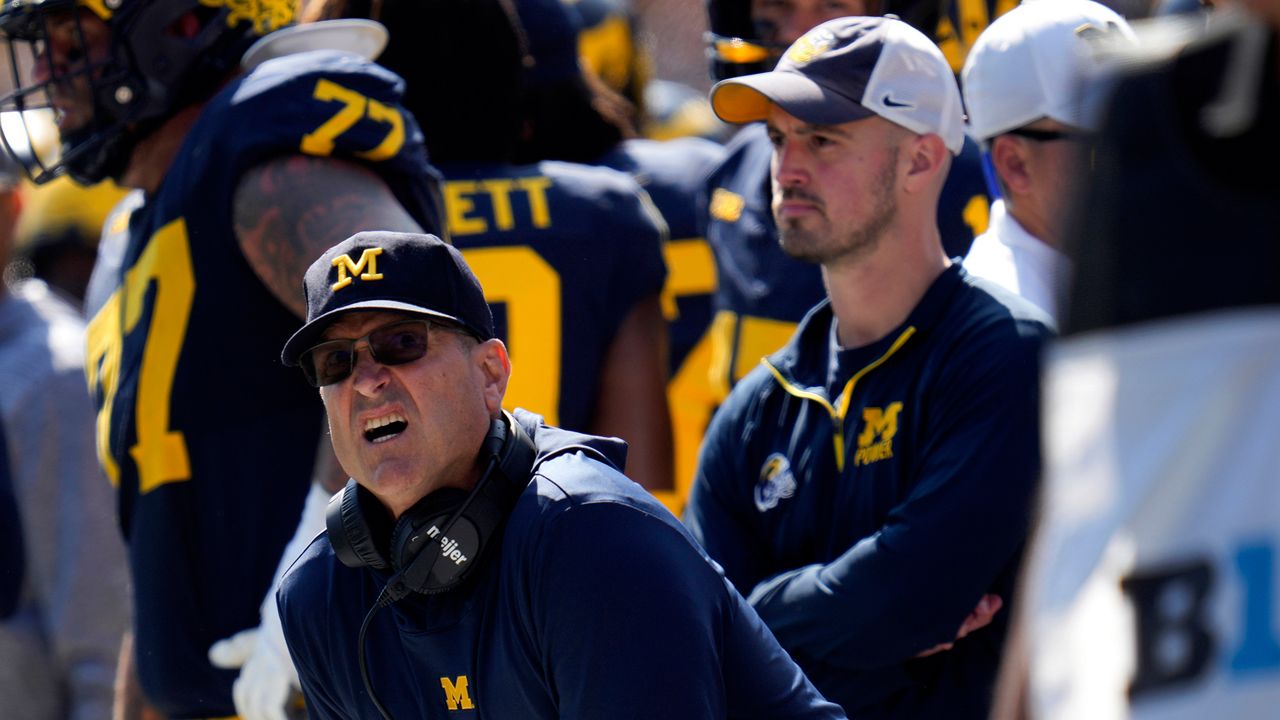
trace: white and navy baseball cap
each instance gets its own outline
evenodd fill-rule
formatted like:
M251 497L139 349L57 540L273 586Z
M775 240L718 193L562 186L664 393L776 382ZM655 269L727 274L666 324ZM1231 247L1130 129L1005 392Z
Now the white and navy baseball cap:
M1104 67L1096 50L1099 43L1122 41L1137 42L1132 30L1120 14L1092 0L1028 0L992 22L969 51L962 71L961 82L969 120L969 133L975 140L984 141L1044 118L1085 130L1095 129L1096 123L1084 88Z
M308 268L304 278L304 290L308 306L307 323L287 341L282 352L282 363L295 367L304 351L321 341L325 329L351 311L389 310L457 324L481 341L496 337L493 318L479 282L457 249L432 235L383 231L359 232L328 250Z
M788 48L773 71L721 81L711 91L711 106L722 120L736 124L766 119L771 103L808 124L835 125L877 115L918 134L938 134L951 152L958 154L963 146L964 120L960 92L951 69L938 47L927 37L904 21L889 17L845 17L823 23L805 34Z

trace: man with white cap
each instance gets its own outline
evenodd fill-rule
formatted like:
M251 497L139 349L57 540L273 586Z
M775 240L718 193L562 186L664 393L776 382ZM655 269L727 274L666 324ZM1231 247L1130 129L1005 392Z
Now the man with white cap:
M989 229L976 239L964 261L967 270L1024 297L1056 318L1060 293L1070 266L1061 246L1065 217L1082 149L1077 141L1095 126L1087 111L1085 86L1101 68L1091 45L1104 35L1134 36L1125 20L1112 10L1091 0L1030 0L1000 17L983 32L968 55L962 73L963 92L969 116L969 134L986 147L1002 197L992 205Z
M1227 2L1197 17L1163 19L1138 30L1142 42L1121 60L1095 141L1099 159L1072 211L1066 238L1076 266L1060 339L1045 356L1044 481L1019 618L1024 644L1010 653L1005 718L1070 719L1275 718L1280 707L1280 603L1276 574L1280 546L1280 447L1275 438L1280 416L1280 176L1272 171L1280 162L1280 1Z
M943 55L928 38L897 19L857 17L825 22L792 44L774 71L721 82L712 91L713 109L728 122L764 120L775 149L772 162L773 208L784 252L820 265L828 297L809 312L790 341L737 384L708 430L685 523L823 693L858 718L986 718L1007 612L1038 470L1038 354L1048 331L1047 318L1027 302L977 279L947 260L935 221L938 198L952 158L964 141L960 93Z

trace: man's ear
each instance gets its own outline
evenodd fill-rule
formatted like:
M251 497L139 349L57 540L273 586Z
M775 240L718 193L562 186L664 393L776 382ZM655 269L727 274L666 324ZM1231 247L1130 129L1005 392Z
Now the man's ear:
M495 338L479 343L473 350L472 356L483 378L483 392L486 406L491 415L496 415L501 409L511 371L511 365L505 345L500 339Z
M991 141L990 152L992 164L999 179L1012 195L1024 195L1030 190L1031 178L1026 161L1026 147L1021 139L1002 134Z
M949 167L949 151L941 137L935 134L925 134L911 137L902 148L907 154L907 168L905 180L905 189L909 192L919 192L942 182Z

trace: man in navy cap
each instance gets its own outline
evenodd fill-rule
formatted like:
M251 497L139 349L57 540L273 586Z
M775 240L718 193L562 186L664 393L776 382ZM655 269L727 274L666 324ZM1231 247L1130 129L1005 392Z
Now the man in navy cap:
M523 409L508 415L501 406L512 368L480 286L456 249L429 235L366 231L326 251L305 274L308 321L285 345L282 360L299 366L323 399L336 456L352 479L328 506L327 532L313 542L283 580L278 598L283 627L312 719L385 717L656 718L841 718L840 709L824 701L756 616L680 525L653 497L623 475L625 443L553 428Z
M789 342L737 385L709 428L687 514L688 526L822 692L859 718L985 718L1004 634L1007 609L1038 470L1037 398L1039 349L1048 332L1048 318L1025 301L968 275L946 258L935 218L938 199L953 156L963 144L960 92L941 52L928 38L899 19L842 18L819 25L791 45L774 71L720 82L711 93L717 115L732 122L765 121L772 145L772 209L786 254L820 265L828 297L809 312Z

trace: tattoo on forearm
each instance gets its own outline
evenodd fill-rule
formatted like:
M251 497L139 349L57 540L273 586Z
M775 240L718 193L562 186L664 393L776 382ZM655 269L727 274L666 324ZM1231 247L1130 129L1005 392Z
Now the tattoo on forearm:
M305 268L327 249L360 230L383 229L413 231L420 229L379 178L364 168L328 158L294 156L269 162L253 169L241 179L235 198L235 230L243 253L258 275L278 299L300 316L305 315L305 306L300 289Z

